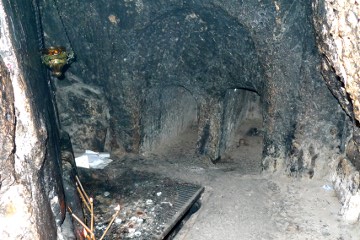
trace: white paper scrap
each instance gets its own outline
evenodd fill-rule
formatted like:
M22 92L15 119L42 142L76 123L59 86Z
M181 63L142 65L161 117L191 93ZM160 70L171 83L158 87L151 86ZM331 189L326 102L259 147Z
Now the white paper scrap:
M75 158L76 166L79 167L86 168L90 168L88 158L86 155L82 155L80 156Z
M84 154L80 156L75 158L75 160L77 167L90 168L98 169L102 169L108 165L108 164L113 161L108 157L110 157L110 153L102 152L101 153L92 151L90 150L86 150Z

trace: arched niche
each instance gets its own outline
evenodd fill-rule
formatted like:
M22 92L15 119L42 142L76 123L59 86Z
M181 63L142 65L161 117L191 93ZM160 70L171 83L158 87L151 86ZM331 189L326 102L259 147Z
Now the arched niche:
M160 146L173 140L180 134L189 128L196 129L197 121L197 102L191 93L183 87L179 86L169 86L162 88L155 88L150 90L142 106L141 129L141 144L140 149L141 153L146 155L156 150Z
M231 145L231 142L235 136L236 131L247 118L248 116L248 112L250 108L250 104L254 105L256 96L258 96L255 92L243 89L233 88L235 89L228 89L225 93L223 99L223 104L224 108L223 112L222 129L220 151L224 152L229 145Z
M263 109L260 96L257 92L239 88L227 89L223 97L223 109L222 126L220 139L219 156L220 154L219 162L225 162L230 159L233 161L252 161L252 162L256 161L258 163L243 163L252 167L260 169L263 144L263 120L262 113Z

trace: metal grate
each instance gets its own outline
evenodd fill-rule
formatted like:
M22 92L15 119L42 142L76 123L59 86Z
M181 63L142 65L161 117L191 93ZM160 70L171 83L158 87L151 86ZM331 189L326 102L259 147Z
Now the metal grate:
M175 201L171 210L166 212L167 223L168 223L164 229L163 233L157 236L156 235L156 239L164 239L174 227L183 217L190 208L199 198L202 192L204 191L204 187L199 186L190 184L179 184L176 188L177 195L177 199Z
M103 229L104 225L100 223L108 218L112 215L111 205L119 202L123 210L119 216L121 220L121 224L114 224L106 239L126 239L149 240L153 239L160 240L166 238L171 231L184 216L199 198L204 190L204 187L194 184L183 182L165 177L158 174L139 171L135 171L130 169L120 169L114 176L114 170L109 173L107 169L101 170L80 170L80 177L90 195L95 197L95 214L100 221L96 228ZM106 192L107 197L103 197Z

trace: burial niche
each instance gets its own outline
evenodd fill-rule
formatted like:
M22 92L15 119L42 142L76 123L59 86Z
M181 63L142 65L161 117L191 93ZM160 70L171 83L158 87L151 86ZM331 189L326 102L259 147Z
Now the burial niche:
M196 137L197 125L197 104L195 99L189 91L183 87L179 86L168 86L170 87L151 89L142 107L142 117L141 122L142 140L140 150L145 155L155 151L161 146L169 143L181 134L187 131L194 132Z

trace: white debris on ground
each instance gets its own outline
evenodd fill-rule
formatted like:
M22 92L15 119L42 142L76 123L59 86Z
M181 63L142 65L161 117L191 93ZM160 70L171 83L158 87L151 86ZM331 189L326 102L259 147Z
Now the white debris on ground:
M149 239L153 238L155 234L161 234L163 228L166 225L162 218L158 219L158 218L164 210L164 206L161 205L160 202L148 199L144 201L139 200L135 202L123 205L119 217L116 218L112 227L112 233L110 233L111 237L120 237L123 239ZM95 210L96 220L96 231L99 235L107 227L108 221L106 220L110 218L109 212L110 213L114 212L108 209L113 209L113 204L107 205L114 200L105 198L100 195L96 197L97 203L102 206Z
M88 168L99 169L103 169L112 161L110 158L110 154L106 152L95 152L90 150L86 150L85 153L80 156L75 158L75 160L77 167Z
M116 211L115 206L120 205L120 209L113 222L104 239L136 239L140 240L157 239L166 236L173 227L176 220L187 210L186 205L193 196L191 191L196 188L196 193L201 188L197 185L176 181L160 175L147 172L134 171L133 169L119 167L121 165L113 165L118 161L115 161L103 170L79 168L78 172L84 187L87 191L88 195L93 197L94 201L94 218L95 228L94 235L101 236L113 218ZM114 172L111 171L114 169L121 169Z

